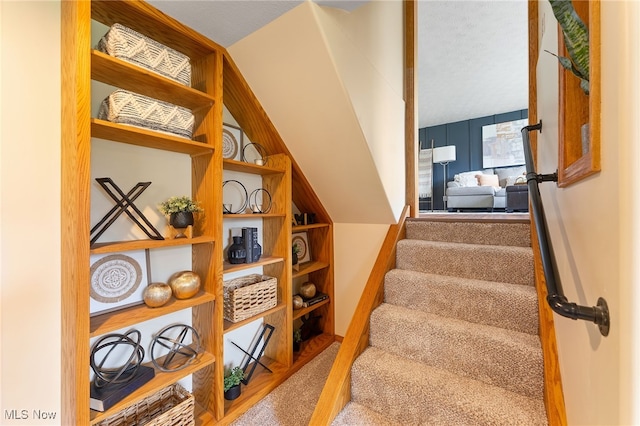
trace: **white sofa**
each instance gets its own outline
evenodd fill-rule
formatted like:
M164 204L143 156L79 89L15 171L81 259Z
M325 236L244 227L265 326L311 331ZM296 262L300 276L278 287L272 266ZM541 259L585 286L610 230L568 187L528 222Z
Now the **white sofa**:
M486 210L490 211L499 210L504 210L506 206L506 187L514 184L518 181L525 179L526 169L524 165L513 167L479 170L460 173L454 176L454 180L447 183L446 198L447 196L447 208L449 211L474 210Z

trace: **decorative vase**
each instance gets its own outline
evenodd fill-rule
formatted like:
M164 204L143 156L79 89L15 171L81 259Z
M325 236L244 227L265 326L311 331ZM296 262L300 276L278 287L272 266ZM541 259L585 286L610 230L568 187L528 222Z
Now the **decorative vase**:
M185 228L189 226L194 224L194 218L192 212L179 212L175 213L171 213L169 221L170 225L176 228Z
M165 283L157 282L149 284L144 290L143 293L143 297L144 303L148 306L152 308L163 306L164 304L168 302L172 294L172 290L171 286Z
M192 271L182 271L172 275L169 280L169 284L173 292L174 297L177 299L187 299L193 297L199 291L201 284L199 275Z
M233 400L239 397L241 393L241 385L239 384L234 386L233 386L226 391L224 393L224 398L228 400Z
M228 257L229 263L234 264L240 264L246 262L246 251L244 245L243 238L239 236L233 236L233 243L228 249Z

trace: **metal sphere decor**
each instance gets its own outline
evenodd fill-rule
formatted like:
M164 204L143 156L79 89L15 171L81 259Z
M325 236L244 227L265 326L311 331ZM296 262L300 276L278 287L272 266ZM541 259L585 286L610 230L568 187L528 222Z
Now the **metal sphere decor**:
M201 282L199 275L192 271L182 271L174 274L170 277L169 282L174 296L178 299L187 299L192 297L197 294L200 288Z
M168 284L160 282L150 283L144 290L143 293L143 299L145 304L150 307L153 308L162 306L167 303L170 299L172 295L172 288Z
M153 364L158 369L165 372L171 372L180 370L191 364L196 358L200 349L200 338L197 332L193 327L183 324L175 324L166 327L159 331L153 339L150 349ZM192 339L187 339L190 333ZM169 349L163 352L162 348Z
M144 348L140 345L141 337L141 333L137 330L132 330L124 334L115 333L106 335L97 340L92 347L90 357L90 366L95 374L94 384L98 388L111 384L116 384L125 383L132 379L143 361L145 353ZM125 362L121 364L110 363L108 358L118 356L120 359L123 355L128 356ZM99 360L96 359L101 356Z

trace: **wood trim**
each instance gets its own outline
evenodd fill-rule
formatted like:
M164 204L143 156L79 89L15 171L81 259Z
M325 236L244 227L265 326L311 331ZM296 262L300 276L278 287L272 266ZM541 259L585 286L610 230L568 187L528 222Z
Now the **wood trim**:
M558 187L566 187L601 171L600 152L601 80L600 76L601 53L600 0L595 0L590 2L574 1L574 6L589 28L590 58L590 92L588 96L583 93L579 86L579 80L573 75L559 65L559 117L558 164ZM583 154L581 139L581 126L589 122L589 150ZM561 30L558 25L558 51L567 57Z
M548 425L566 426L566 414L561 377L558 360L558 354L553 312L546 301L547 293L535 226L531 226L531 238L534 255L534 269L535 283L538 297L539 319L539 331L542 348L544 368L544 392L543 396L547 414ZM529 123L535 125L538 121L537 80L537 62L539 55L539 39L538 27L539 17L538 0L529 0L528 5L529 39ZM537 164L537 132L529 132L534 164Z
M326 425L331 423L335 417L350 400L350 390L351 368L355 359L368 347L370 313L383 302L384 277L387 272L395 267L395 257L397 242L405 237L405 221L409 214L410 206L405 206L398 223L390 226L356 309L335 361L326 382L311 419L309 425Z
M404 55L405 59L404 74L405 120L405 159L406 163L405 174L405 204L410 205L411 217L417 217L419 213L419 202L417 186L418 178L418 151L417 147L418 137L417 108L416 104L417 94L417 31L417 2L413 0L407 0L403 1L404 9Z
M89 377L87 370L77 367L89 365L89 297L89 285L80 285L90 281L89 271L90 247L89 235L90 179L90 110L86 101L90 95L90 26L91 2L65 2L61 6L61 67L61 101L62 105L61 124L61 251L62 255L61 272L61 346L61 420L63 424L90 424L89 398L78 400L77 395L88 395Z

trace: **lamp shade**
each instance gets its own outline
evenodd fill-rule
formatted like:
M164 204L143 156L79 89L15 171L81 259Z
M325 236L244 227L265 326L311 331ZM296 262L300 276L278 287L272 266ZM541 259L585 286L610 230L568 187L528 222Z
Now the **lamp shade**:
M450 145L448 146L438 147L433 149L433 163L445 163L457 160L456 159L456 145Z

